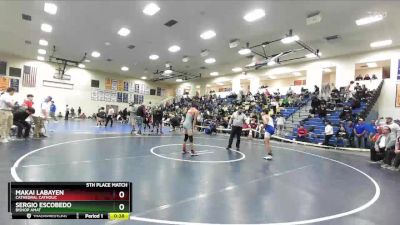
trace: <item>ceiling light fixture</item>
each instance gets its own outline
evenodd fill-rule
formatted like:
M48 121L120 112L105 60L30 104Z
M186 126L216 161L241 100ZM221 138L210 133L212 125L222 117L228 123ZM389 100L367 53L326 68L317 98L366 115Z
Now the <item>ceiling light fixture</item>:
M374 68L378 66L376 62L369 62L371 63L367 63L368 68Z
M85 65L83 64L79 64L78 67L81 68L85 68Z
M91 54L91 56L97 58L101 56L101 54L99 52L95 51L94 50Z
M313 53L308 53L310 54L306 54L305 57L308 58L316 58L317 56L317 55ZM323 54L320 52L317 54L320 56Z
M141 79L146 80L148 78L146 76L142 76Z
M48 52L44 49L38 49L38 53L44 55Z
M182 58L183 63L184 62L188 62L189 61L189 57L185 56Z
M295 71L297 72L293 72L293 75L297 76L301 76L302 75L301 72Z
M123 71L128 71L130 69L128 67L124 66L122 66L121 69Z
M295 35L293 36L291 36L283 38L281 41L283 44L287 44L300 40L299 36Z
M152 16L156 14L160 9L158 5L154 3L150 3L146 5L142 12L146 15Z
M210 76L218 76L220 74L217 72L212 72L211 71Z
M44 24L46 23L42 24L41 25L41 30L45 32L52 32L52 26L48 24Z
M208 30L204 32L200 35L201 38L206 40L209 39L210 39L216 36L216 33L212 30Z
M155 60L159 59L159 56L154 54L153 54L149 56L150 61L151 60Z
M176 82L182 82L184 80L180 79L176 79Z
M175 45L171 46L168 48L168 52L169 51L174 53L180 51L181 48L179 46Z
M84 62L88 62L87 63L91 61L89 59L85 59Z
M47 3L47 1L44 5L44 11L49 14L54 15L57 13L57 6L53 3Z
M211 64L216 62L215 58L208 58L204 60L205 63L210 64Z
M106 46L110 46L112 44L109 42L105 42L105 44Z
M323 71L327 73L333 72L332 71L332 69L328 68L324 68Z
M167 70L165 70L164 73L167 74L171 74L173 71L169 69Z
M123 27L118 31L118 34L121 36L125 36L129 35L131 31L127 28Z
M370 16L362 18L361 18L355 21L356 25L360 26L369 24L377 22L383 19L385 17L381 14L378 14Z
M37 60L42 61L44 61L46 59L42 56L37 56Z
M392 40L388 39L389 40L378 41L370 43L370 47L372 48L376 48L381 47L388 46L392 44Z
M249 12L242 18L248 22L253 22L265 16L265 11L262 9L256 9L254 10Z
M241 49L237 52L241 55L247 55L251 53L251 49L247 48L243 48Z
M231 70L234 72L241 72L242 70L242 68L238 67L236 67Z
M44 40L45 39L40 39L39 41L39 45L46 46L48 46L48 41Z

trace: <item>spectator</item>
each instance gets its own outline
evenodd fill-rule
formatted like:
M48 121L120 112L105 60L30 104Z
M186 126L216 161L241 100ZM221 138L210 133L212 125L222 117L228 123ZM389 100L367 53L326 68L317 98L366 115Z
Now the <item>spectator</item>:
M33 108L33 103L34 105L33 100L34 96L32 94L28 94L27 97L27 99L25 99L22 105L22 107L29 108Z
M364 122L362 118L359 118L358 121L359 122L355 125L353 130L354 134L354 144L356 148L365 148L365 140L366 130Z
M12 126L13 120L13 116L12 111L14 104L12 97L13 96L15 91L14 88L8 87L10 88L7 88L5 93L1 94L0 99L0 131L1 141L2 143L6 143L9 141L10 137L10 130Z
M383 130L380 126L377 130L377 132L374 136L374 143L372 147L371 145L370 152L370 159L373 163L374 162L382 161L385 155L385 149L387 138L388 136L386 130L384 136L383 134Z
M373 80L377 80L378 79L376 75L374 74L373 74L371 79Z
M82 112L81 107L79 106L77 112L78 112L78 116L79 118Z
M361 74L359 74L355 79L356 81L360 81L364 79L363 78Z
M284 128L285 122L286 121L282 114L280 112L277 116L276 120L277 128L277 135L279 136L283 135Z
M399 164L400 166L400 136L396 138L396 141L394 150L388 150L388 161L391 162L392 162L392 158L394 158L393 162L391 167L387 168L395 171L400 171Z
M364 80L371 80L370 76L367 74L364 76Z
M396 123L394 122L392 117L386 117L386 126L390 127L392 134L396 137L398 137L400 134L400 126Z
M352 110L350 106L346 105L343 108L342 112L340 113L339 118L346 121L352 121L353 117L352 119Z
M320 90L318 86L316 85L314 85L314 95L317 96L319 95Z
M68 120L70 111L69 108L68 104L67 106L66 104L65 118L65 120Z
M303 127L305 126L302 125L301 124L297 130L297 137L296 139L297 141L306 142L306 138L308 133L307 134L307 129Z
M382 165L383 168L387 168L391 166L392 161L394 157L394 150L396 142L396 138L392 133L391 135L391 130L389 126L384 126L382 129L382 135L378 139L375 145L375 146L379 148L375 148L375 153L379 153L375 155L374 161L382 160L383 158ZM372 155L371 158L372 160Z
M325 127L325 139L323 144L325 145L329 145L329 142L334 133L333 128L330 121L325 122L326 126Z
M29 136L30 131L31 127L30 123L26 122L26 119L31 115L35 113L35 109L31 108L27 108L24 110L19 110L19 111L14 113L13 122L16 127L17 125L17 138L19 139L24 138L28 138ZM22 133L24 129L25 130L24 134L22 137Z
M348 145L348 137L349 139L348 133L343 123L340 123L340 126L337 132L336 133L336 146L337 148L338 144L340 140L342 142L344 147L347 147Z
M55 121L57 121L57 119L55 115L56 111L56 104L55 106L54 101L51 101L50 108L50 118L51 118Z
M72 106L70 110L71 114L71 118L75 118L75 110Z
M367 138L367 142L366 144L368 148L372 147L372 138L375 134L376 133L375 120L371 120L371 122L370 123L366 123L365 126Z

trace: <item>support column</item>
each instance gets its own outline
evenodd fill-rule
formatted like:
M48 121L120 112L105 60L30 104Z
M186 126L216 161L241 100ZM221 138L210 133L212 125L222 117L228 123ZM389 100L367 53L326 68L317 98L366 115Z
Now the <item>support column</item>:
M257 77L252 77L254 78L250 79L250 92L253 94L257 93L258 90L260 86L260 79Z
M318 86L320 89L322 85L322 80L323 72L322 68L314 67L311 68L307 69L306 84L309 91L313 92L314 90L314 85Z
M238 94L241 89L240 80L240 78L233 78L232 81L232 90L233 92Z
M351 81L355 79L355 63L353 62L349 62L342 61L336 65L336 87L338 88L347 86L350 82Z

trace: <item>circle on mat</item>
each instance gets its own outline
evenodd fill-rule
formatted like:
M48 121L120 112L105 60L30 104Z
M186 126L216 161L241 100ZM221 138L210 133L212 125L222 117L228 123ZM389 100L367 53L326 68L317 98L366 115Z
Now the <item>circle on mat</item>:
M202 163L228 163L240 161L244 159L246 157L245 154L239 151L233 150L226 150L224 147L209 145L194 144L195 147L196 146L207 147L207 151L210 151L210 148L214 148L228 152L229 151L236 153L240 155L240 157L234 159L222 160L200 160L192 160L195 159L199 159L198 155L197 157L192 159L186 158L176 158L169 156L164 155L156 152L155 150L158 149L165 147L172 146L182 146L182 144L166 144L168 145L163 145L152 147L150 150L151 153L156 156L162 158L172 160L185 162ZM181 154L181 152L178 153Z

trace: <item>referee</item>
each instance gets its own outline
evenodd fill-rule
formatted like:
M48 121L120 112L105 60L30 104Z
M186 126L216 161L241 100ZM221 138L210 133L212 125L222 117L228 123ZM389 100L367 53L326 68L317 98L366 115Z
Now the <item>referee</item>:
M231 149L233 140L236 135L237 140L236 143L236 149L239 150L240 150L240 137L242 132L242 128L246 118L245 114L243 112L243 108L240 106L237 111L233 113L229 121L229 125L231 126L231 131L228 145L226 149L229 150Z

